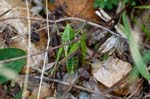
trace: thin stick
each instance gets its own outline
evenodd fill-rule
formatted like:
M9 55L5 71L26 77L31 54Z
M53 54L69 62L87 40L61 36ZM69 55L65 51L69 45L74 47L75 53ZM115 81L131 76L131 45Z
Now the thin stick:
M0 21L5 21L15 19L29 19L26 17L9 17L7 18L1 18ZM45 21L45 19L40 18L30 17L30 20L43 21Z
M70 84L69 88L65 91L61 99L65 99L68 93L73 87L75 84L76 86L77 81L79 78L81 74L81 72L79 76L78 74L78 77L73 78L73 79Z
M25 78L24 82L23 91L22 99L25 99L25 91L27 90L28 82L29 72L30 62L31 54L30 56L31 52L31 49L30 51L31 47L31 26L30 13L29 9L28 0L26 0L26 7L27 11L28 25L28 36L29 34L28 39L28 52L27 59L27 63L26 68L27 66Z
M56 20L49 20L50 23L57 23L68 20L74 20L78 21L85 22L90 25L93 26L100 28L107 31L108 32L112 33L111 34L124 39L127 40L127 38L123 37L120 35L110 30L110 29L96 23L89 21L79 18L75 17L66 17L68 18L63 18ZM25 17L9 17L11 18L6 18L0 19L0 21L4 21L12 19L28 19ZM40 18L35 18L31 17L30 19L32 20L36 20L45 22L47 20Z
M40 79L40 83L39 88L38 95L37 99L40 99L41 88L42 86L43 78L45 70L46 63L47 61L48 53L46 50L45 55L44 62L41 75ZM47 31L48 35L47 48L46 48L48 51L49 47L51 38L50 37L49 27L48 16L48 0L46 0L46 16L47 22L46 20L47 26Z
M77 85L73 85L72 87L78 89L92 94L96 94L101 96L104 97L111 98L120 99L118 97L107 94L103 94L97 91L93 90L89 88L85 88L81 86ZM57 83L67 86L69 86L71 85L67 82L61 81L56 79L45 77L43 77L43 80ZM36 79L40 79L40 77L36 76L32 77L31 75L31 77Z
M52 47L47 50L47 49L37 53L31 54L30 57L32 57L43 53L48 51L57 49L65 46L66 45L71 44L78 41L79 40L80 40L80 38L72 41L65 44L57 45L59 46ZM21 59L27 58L27 55L23 56L22 56L14 58L4 60L0 61L0 64L9 62Z
M1 15L0 13L0 17L1 17L10 12L11 11L13 11L11 10L15 8L19 5L17 3L16 5L2 13Z
M48 81L49 81L61 84L66 86L70 86L71 85L67 82L61 81L56 79L45 77L43 77L43 80ZM90 93L97 94L101 94L102 96L102 94L91 89L82 87L83 86L75 85L72 87L74 88L85 91ZM34 77L35 78L40 79L40 77L36 77L38 76Z

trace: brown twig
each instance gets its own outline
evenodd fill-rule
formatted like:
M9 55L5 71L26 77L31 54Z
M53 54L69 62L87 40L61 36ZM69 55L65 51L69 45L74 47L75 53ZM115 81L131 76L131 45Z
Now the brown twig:
M32 54L29 56L31 57L41 54L48 51L57 49L65 46L66 45L71 44L79 40L81 38L74 40L68 43L59 45L54 47L49 48L48 50L44 50L40 52ZM14 58L4 60L0 61L0 64L9 62L21 59L27 58L27 55L23 56L22 56Z
M93 22L85 20L80 18L74 17L66 17L68 18L63 18L56 20L49 20L50 23L57 23L69 20L74 20L78 21L85 22L90 25L93 26L97 27L111 33L111 34L123 39L127 40L127 38L125 38L118 34L112 31L108 28ZM28 19L27 17L9 17L11 18L6 18L0 19L0 21L4 21L12 19ZM41 21L46 22L46 20L41 18L35 18L31 17L30 19L33 20Z
M85 88L81 86L77 85L73 85L72 87L77 89L80 90L93 94L97 94L104 97L110 98L114 97L114 96L107 94L105 94L105 95L101 93L96 91L89 88ZM67 86L69 86L71 85L67 82L61 81L56 79L45 77L43 77L43 80L57 83ZM40 79L40 77L36 76L34 76L35 79ZM117 99L117 98L118 97L114 98ZM33 79L33 76L31 76L32 77Z
M66 82L55 79L46 77L44 77L43 80L48 81L49 81L61 84L66 86L70 86L70 84ZM97 94L102 94L91 89L82 87L83 86L76 85L72 86L77 89L85 91L90 93ZM41 78L37 76L33 77L36 79L40 79ZM31 77L33 78L32 75Z
M73 79L70 84L69 88L65 91L62 97L62 99L65 99L68 93L73 87L77 82L77 81L79 78L81 74L81 73L77 76L79 77L73 78Z
M49 48L48 50L44 50L40 52L32 54L31 55L30 57L32 57L43 53L47 51L54 50L65 46L66 45L75 43L73 42L78 42L76 41L80 40L80 38L78 38L70 42L68 42L64 44L59 45L54 47ZM27 58L27 55L23 56L22 56L14 58L4 60L0 61L0 65L2 63L5 63L17 60ZM85 34L88 36L92 33L87 33L89 34ZM68 59L68 57L63 60L62 59L62 63L65 59ZM69 57L70 57L70 56L69 55Z
M1 17L11 11L13 11L11 10L15 8L19 5L17 3L16 5L2 13L1 15L0 13L0 17Z

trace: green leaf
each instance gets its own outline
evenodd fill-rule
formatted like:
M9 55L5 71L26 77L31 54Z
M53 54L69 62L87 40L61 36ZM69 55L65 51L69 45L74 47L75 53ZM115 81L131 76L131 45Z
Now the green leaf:
M94 7L96 8L100 7L103 8L105 6L102 7L103 0L94 0Z
M122 15L124 27L125 28L124 31L125 33L129 40L130 40L129 37L130 39L131 35L129 24L126 22L128 22L126 16L124 12Z
M67 26L66 26L64 31L62 35L62 40L63 42L67 42L73 39L74 39L75 35L75 34L71 26L69 25L71 24L67 24Z
M128 21L127 20L125 12L122 14L122 17L125 30L124 32L126 33L128 38L129 44L130 49L132 57L134 61L136 67L138 71L144 78L149 79L150 79L150 76L148 72L147 74L146 67L143 60L139 50L138 47L138 46L137 42L136 42L131 34L131 33Z
M115 6L118 5L119 0L94 0L94 7L98 8L102 8L102 9L106 8L110 10Z
M117 0L111 0L112 2L112 4L117 5L119 1Z
M22 67L26 64L26 59L19 59L21 60L17 60L1 64L0 65L0 84L7 82L9 80L11 80L10 77L13 76L8 74L11 73L17 74L21 71ZM2 61L8 59L14 58L26 55L26 52L20 49L16 48L3 48L5 49L0 49L0 61ZM5 72L6 71L8 72Z
M114 6L110 3L108 3L106 7L108 10L111 10L113 7Z
M131 6L136 6L136 1L132 1L131 4Z

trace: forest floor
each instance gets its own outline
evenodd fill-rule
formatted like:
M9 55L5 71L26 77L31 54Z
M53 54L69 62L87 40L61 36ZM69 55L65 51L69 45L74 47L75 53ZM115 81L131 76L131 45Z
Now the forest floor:
M150 73L149 75L150 67L150 4L150 0L115 0L110 2L101 0L0 0L0 99L150 99Z

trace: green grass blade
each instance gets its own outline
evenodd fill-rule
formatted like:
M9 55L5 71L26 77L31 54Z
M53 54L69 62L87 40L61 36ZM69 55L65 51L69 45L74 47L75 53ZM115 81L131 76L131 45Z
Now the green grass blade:
M150 9L150 5L141 5L143 6L137 6L133 8L140 9Z
M128 21L127 20L125 12L124 12L122 16L123 20L123 22L125 30L124 32L126 33L128 38L129 44L130 49L132 57L134 61L135 65L138 70L138 71L144 78L149 79L150 79L150 76L148 72L147 74L146 67L143 60L141 55L139 51L137 42L136 42L131 34L131 33Z

